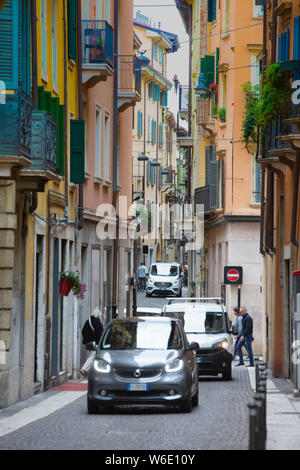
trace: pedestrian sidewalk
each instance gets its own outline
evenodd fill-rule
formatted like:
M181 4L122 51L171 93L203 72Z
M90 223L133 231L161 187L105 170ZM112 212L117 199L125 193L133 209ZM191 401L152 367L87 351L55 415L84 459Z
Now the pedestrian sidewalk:
M292 383L284 379L275 379L271 376L271 372L267 370L268 374L267 385L267 435L266 450L300 450L300 398L294 397ZM250 382L253 390L255 393L255 368L248 368Z

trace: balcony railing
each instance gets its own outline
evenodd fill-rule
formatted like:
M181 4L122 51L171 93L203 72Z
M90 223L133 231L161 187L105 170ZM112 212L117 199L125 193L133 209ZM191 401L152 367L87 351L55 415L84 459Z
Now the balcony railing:
M56 121L54 117L47 112L38 110L32 112L32 129L31 152L32 163L30 169L35 170L44 170L54 172L56 171Z
M31 98L23 92L20 92L12 95L6 95L6 103L0 105L0 155L11 156L22 156L28 158L31 156L31 121L32 105Z
M113 29L105 20L82 20L83 54L83 64L96 64L109 63L113 68Z
M197 205L203 204L204 206L204 212L208 212L211 208L210 207L210 187L208 186L203 186L205 187L200 187L196 189L195 188L194 199L194 205L195 203L194 209L196 213Z
M127 109L127 107L134 105L136 102L141 100L141 65L139 61L135 56L131 55L120 55L118 58L118 106L120 111Z

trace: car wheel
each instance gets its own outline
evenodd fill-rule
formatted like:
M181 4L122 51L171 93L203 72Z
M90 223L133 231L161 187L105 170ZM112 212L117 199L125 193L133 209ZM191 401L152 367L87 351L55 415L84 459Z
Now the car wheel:
M224 380L231 380L232 378L232 370L231 365L229 369L228 369L224 372L222 374Z
M199 393L198 388L196 393L192 398L192 405L193 407L197 407L199 404Z
M99 407L87 397L87 404L88 414L98 414L99 412Z
M151 297L151 294L148 294L146 291L146 297Z
M190 413L192 410L193 405L192 404L192 398L190 394L187 399L182 400L179 410L184 413Z

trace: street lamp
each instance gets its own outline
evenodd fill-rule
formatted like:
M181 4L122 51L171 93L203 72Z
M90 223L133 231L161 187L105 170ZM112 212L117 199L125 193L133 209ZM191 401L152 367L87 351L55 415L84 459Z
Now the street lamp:
M201 97L205 97L207 94L209 90L205 82L203 73L200 73L197 87L194 89L196 94Z
M160 166L160 162L156 159L152 160L151 161L151 166L158 167Z
M138 157L138 161L140 161L144 162L149 160L149 157L148 157L144 154L141 153Z

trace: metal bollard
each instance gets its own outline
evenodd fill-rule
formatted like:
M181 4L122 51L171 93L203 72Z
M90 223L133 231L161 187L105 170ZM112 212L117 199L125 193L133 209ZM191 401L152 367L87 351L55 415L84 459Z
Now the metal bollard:
M255 450L257 449L256 444L257 446L257 404L255 400L253 400L248 404L249 412L249 450Z
M265 450L264 429L263 405L264 398L263 394L259 392L255 394L255 399L257 406L257 425L256 444L256 450Z
M255 358L255 378L256 392L258 391L259 377L259 359L257 358Z
M266 443L267 435L267 385L266 381L267 377L267 373L265 372L264 371L261 375L261 380L260 385L258 390L260 394L261 392L264 398L263 401L263 415L264 433L264 439Z

